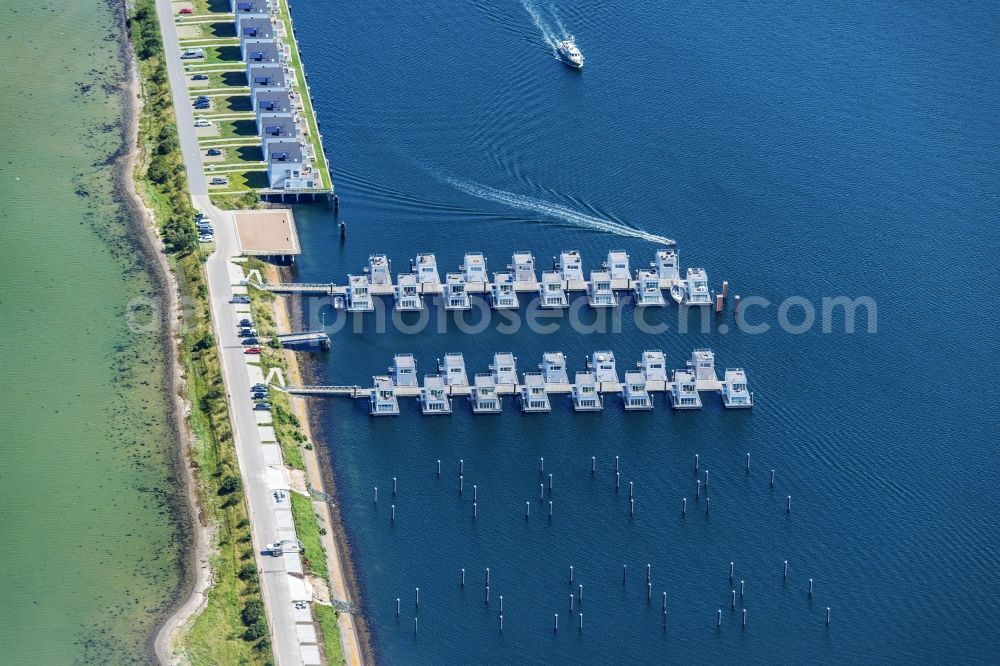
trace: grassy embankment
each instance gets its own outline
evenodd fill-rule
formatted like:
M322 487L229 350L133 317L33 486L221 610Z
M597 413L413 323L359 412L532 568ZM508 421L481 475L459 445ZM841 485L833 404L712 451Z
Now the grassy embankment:
M214 532L213 581L205 608L184 631L182 650L192 664L269 664L272 660L267 625L260 592L249 525L222 382L218 354L212 333L203 263L204 257L199 249L184 169L182 164L154 1L138 0L128 25L138 61L144 103L139 135L140 156L136 176L140 192L156 218L184 302L180 354L185 373L187 393L192 405L189 421L195 438L191 452L196 471L200 504Z
M180 356L185 372L187 393L193 407L189 419L195 438L191 452L196 471L200 504L214 529L213 581L205 608L186 629L181 645L187 659L194 664L266 664L273 663L251 537L217 351L212 331L203 263L205 256L199 248L178 140L160 34L153 0L138 0L129 21L129 31L137 57L144 102L139 132L140 159L137 164L136 182L148 207L153 211L184 302ZM276 392L272 399L275 430L287 465L304 470L300 445L307 445L287 395ZM312 570L309 554L323 563L314 573L328 578L317 518L308 499L297 495L292 513L307 550L304 560L308 571ZM335 610L317 605L315 610L329 663L344 663ZM254 319L263 327L262 336L275 333L273 296L257 294L253 304ZM212 197L228 208L253 208L261 202L253 191L237 195ZM269 348L260 360L265 370L274 365L288 371L279 349ZM309 511L302 511L303 500Z

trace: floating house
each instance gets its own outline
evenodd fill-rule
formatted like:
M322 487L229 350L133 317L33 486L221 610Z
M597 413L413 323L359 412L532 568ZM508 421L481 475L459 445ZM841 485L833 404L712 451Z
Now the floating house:
M674 409L699 409L703 406L698 392L695 378L693 374L686 370L676 370L673 374L673 386L670 392L671 404Z
M572 394L573 407L575 411L600 411L603 407L601 396L597 390L597 385L593 373L587 372L579 371L575 373L575 380L573 385Z
M270 15L270 8L267 0L238 0L232 8L234 16L234 24L238 34L245 21L257 19L268 19Z
M616 369L616 361L613 352L609 351L595 351L587 360L587 369L593 372L598 383L619 383L619 378Z
M502 407L502 401L497 392L493 377L489 374L484 374L480 373L475 375L474 380L474 385L471 392L471 400L473 412L477 414L489 413L496 414L500 414Z
M491 307L494 309L517 309L519 306L519 300L515 288L515 280L513 274L508 272L496 273L494 277L494 282L491 288Z
M246 73L248 82L256 70L263 66L275 66L282 67L285 61L284 52L278 45L274 39L267 41L258 41L248 45L244 58L246 65Z
M734 369L725 369L724 378L720 392L722 397L725 408L751 408L753 403L752 394L748 390L746 375L741 367Z
M642 360L636 364L642 372L647 382L667 382L667 374L664 353L660 350L647 350L643 352Z
M539 368L546 384L569 384L569 379L565 356L562 352L545 352Z
M271 65L261 66L255 68L252 75L248 77L248 82L251 89L251 106L256 109L256 99L259 94L265 92L272 92L287 91L289 87L285 71L282 67Z
M623 397L624 408L631 411L636 410L651 410L653 407L652 399L647 389L646 380L644 375L641 371L635 370L625 372L625 382L622 395Z
M439 375L426 375L424 378L424 383L421 389L421 408L423 414L448 414L452 413L452 404L442 377Z
M272 189L283 189L292 190L312 187L315 181L309 178L301 146L297 141L280 140L268 144L268 155L267 159L269 184Z
M444 378L445 383L449 386L468 386L468 379L463 355L460 353L451 352L446 354L442 362L438 361L438 371Z
M486 283L488 280L486 268L486 260L482 254L477 252L465 254L461 270L463 276L467 284L482 283Z
M375 285L391 285L391 263L385 254L369 255L368 266L366 272L368 273L370 284Z
M714 362L714 353L709 349L697 349L692 352L691 359L687 364L689 369L693 372L695 379L700 381L705 380L717 381L717 377Z
M707 306L711 304L711 295L708 288L708 280L706 272L699 268L687 268L687 278L674 284L671 288L671 296L677 303L687 306Z
M422 253L417 255L414 266L420 285L427 285L433 287L440 285L440 278L436 263L436 259L434 254Z
M611 279L616 280L630 280L631 276L629 256L624 250L614 250L609 252L605 264L605 268L610 274Z
M270 42L275 39L274 27L269 18L250 18L242 20L239 32L241 57L246 61L248 48L257 44Z
M418 386L418 380L416 372L416 363L412 354L407 353L394 355L392 364L389 369L390 375L395 386L400 387L413 387Z
M545 381L541 373L533 372L524 373L524 382L522 386L520 395L522 412L530 413L551 412L551 407L546 390Z
M367 277L360 275L349 275L346 293L348 311L361 312L372 311L374 308Z
M491 376L496 385L516 385L518 380L516 364L516 358L513 354L509 353L495 353L493 362L490 366Z
M258 133L262 132L265 124L272 119L288 119L295 120L295 110L287 90L267 92L259 92L256 97L252 99L256 116L256 124Z
M283 143L299 143L299 130L297 125L291 117L286 117L282 118L268 118L264 123L261 133L261 140L262 152L265 160L269 158L271 146Z
M556 269L564 281L584 281L584 276L582 266L582 259L580 253L576 250L569 250L561 253L556 265Z
M390 378L386 376L374 376L373 381L374 386L370 399L370 414L374 416L394 416L400 413L394 385Z
M542 309L549 309L564 308L568 307L568 301L566 293L564 289L564 282L559 273L552 271L544 271L542 274L542 281L539 287L540 300L539 304Z
M448 273L446 276L445 295L445 310L467 310L471 308L471 303L466 283L461 273Z
M615 307L618 303L612 287L611 274L606 271L591 271L587 295L589 305L594 308L603 307Z
M636 301L636 305L641 307L654 306L663 306L665 302L656 273L652 271L642 269L638 271L634 287Z
M656 252L652 266L658 278L662 280L676 281L680 278L679 267L679 257L676 250L668 249L659 249Z
M397 275L397 283L394 289L395 295L395 309L399 311L420 311L424 307L422 299L418 292L418 286L416 274L411 273Z
M512 262L507 268L513 272L515 281L531 285L537 284L537 280L535 272L535 261L534 257L530 252L524 251L517 251L512 256Z

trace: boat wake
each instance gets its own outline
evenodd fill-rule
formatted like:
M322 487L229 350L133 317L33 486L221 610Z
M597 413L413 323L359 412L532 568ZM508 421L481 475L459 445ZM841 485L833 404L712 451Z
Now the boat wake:
M556 44L561 38L546 20L539 9L532 0L521 0L521 4L531 17L535 25L541 33L544 40L549 47L556 53Z
M563 205L522 195L446 176L444 180L459 190L475 197L504 204L512 208L529 211L562 221L574 226L643 240L664 245L674 245L674 240L623 224L619 222L585 213Z

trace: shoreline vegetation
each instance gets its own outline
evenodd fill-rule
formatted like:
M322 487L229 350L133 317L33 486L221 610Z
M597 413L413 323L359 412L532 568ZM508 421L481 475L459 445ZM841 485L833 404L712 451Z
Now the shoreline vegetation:
M170 276L164 276L165 290L173 288L184 307L174 315L173 337L177 342L177 391L187 419L179 425L187 434L182 461L191 480L191 523L204 545L197 580L188 580L186 599L178 599L179 608L163 622L156 641L160 659L193 664L273 664L267 621L260 588L216 344L213 335L204 266L206 255L197 242L192 206L179 145L154 0L138 0L131 4L127 24L139 89L133 105L141 105L133 177L135 187L146 207L148 226L156 231ZM276 391L272 397L274 425L284 460L293 476L293 518L306 551L302 559L319 601L313 604L315 622L327 664L346 664L340 631L355 631L353 617L342 618L329 604L332 566L339 573L340 554L328 552L335 548L329 510L318 511L309 494L308 474L319 475L308 433L308 416L303 405L292 405L288 395ZM253 295L253 315L263 336L274 332L276 316L288 317L287 309L271 295ZM278 367L297 376L299 371L295 358L274 345L261 354L262 368ZM213 199L218 206L258 208L261 199L254 193ZM251 267L276 270L254 259ZM340 598L351 599L349 590L338 589Z

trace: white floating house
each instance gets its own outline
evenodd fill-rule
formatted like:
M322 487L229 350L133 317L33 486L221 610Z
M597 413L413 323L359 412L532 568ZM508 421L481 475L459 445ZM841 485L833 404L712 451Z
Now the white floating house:
M524 382L522 386L520 395L522 412L547 412L551 411L551 407L546 390L545 381L541 373L533 372L524 373Z
M488 279L486 267L486 261L484 257L481 253L466 253L461 267L461 271L467 284L482 283L486 283Z
M370 255L367 270L371 285L387 285L391 284L391 265L386 255L382 254Z
M687 306L707 306L711 304L711 295L708 288L708 280L706 272L699 268L687 268L687 278L674 284L671 288L671 296L677 303Z
M516 385L518 380L516 364L516 358L513 354L509 353L495 353L493 362L490 366L491 376L496 385Z
M582 266L582 258L577 250L564 251L560 254L556 267L562 279L566 281L584 281L584 276Z
M647 382L667 382L667 374L664 353L660 350L647 350L643 352L642 360L636 364L642 372Z
M702 405L694 376L691 372L684 370L676 370L674 373L672 390L670 392L671 404L674 409L700 409Z
M474 376L474 385L470 396L472 405L473 412L477 414L487 413L500 414L502 407L502 401L497 391L492 375L479 373Z
M468 386L468 380L463 354L452 352L445 355L443 362L439 361L438 366L439 373L443 375L445 383L450 386Z
M631 276L629 256L624 250L614 250L609 252L605 264L605 268L610 274L612 280L630 280Z
M668 249L660 249L656 252L654 261L652 265L658 277L662 280L676 281L680 278L679 267L679 257L676 250Z
M369 282L367 276L359 275L349 275L346 293L347 301L347 311L360 312L372 311L374 308L369 286Z
M517 294L515 290L515 279L513 274L509 272L504 272L495 274L490 296L491 300L491 307L494 309L516 309L520 306Z
M752 395L748 390L746 375L741 367L733 369L725 369L724 378L720 392L722 397L725 408L748 408L752 407L753 400Z
M564 283L560 273L553 271L544 271L542 274L542 280L539 290L540 300L539 304L542 309L549 309L564 308L568 307L568 301L566 293L564 289Z
M450 414L452 410L451 400L448 396L444 381L440 375L426 375L424 378L424 383L421 389L421 406L423 414Z
M609 351L596 351L587 360L587 369L594 372L596 381L599 383L611 382L612 383L619 383L619 379L616 369L616 361L613 352Z
M461 273L448 273L446 276L445 294L445 310L467 310L471 308L471 304L469 295L467 291L467 285Z
M640 370L625 371L625 383L622 395L625 410L651 410L653 407L652 399L647 389L646 380L644 375Z
M420 285L427 285L435 287L440 284L440 278L436 263L436 259L434 254L422 253L417 255L414 266Z
M407 353L394 355L392 365L389 369L390 375L395 386L400 387L414 387L418 386L418 380L416 372L416 363L412 354Z
M401 311L420 311L424 307L422 299L419 294L417 278L416 274L410 273L398 275L395 290L395 309Z
M394 385L389 377L385 376L375 376L373 379L373 389L370 399L370 414L374 416L394 416L400 413Z
M653 271L641 269L637 272L634 288L637 306L663 306L665 302L660 286L659 279Z
M575 411L600 411L603 407L601 397L597 390L597 386L593 373L588 372L579 371L575 373L575 379L572 391L573 407Z
M530 252L524 251L517 251L512 256L512 262L507 268L513 272L515 281L531 285L537 284L537 280L535 272L535 261L534 257Z
M709 349L697 349L692 352L691 359L688 363L689 369L693 372L695 379L700 381L705 380L717 381L717 377L714 362L714 353Z
M538 365L546 384L569 384L569 378L567 371L565 355L561 352L544 352L542 363Z
M587 294L588 303L592 308L605 307L615 307L618 303L614 292L612 288L612 279L610 273L606 271L591 271Z

